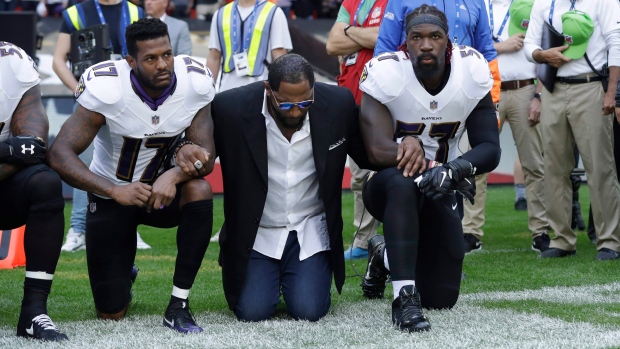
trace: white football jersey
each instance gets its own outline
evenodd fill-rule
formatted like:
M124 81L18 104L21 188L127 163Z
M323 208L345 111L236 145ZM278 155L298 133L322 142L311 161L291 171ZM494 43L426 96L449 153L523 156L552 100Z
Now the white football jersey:
M488 94L494 83L487 63L482 54L470 47L460 46L453 48L450 75L444 88L435 97L428 93L416 77L409 56L402 51L382 54L369 61L365 66L360 81L360 89L387 107L392 115L395 139L408 135L418 135L423 142L426 158L443 163L453 160L459 156L458 142L465 129L465 121L480 100Z
M8 42L0 41L0 141L6 140L10 134L10 127L12 116L22 97L29 89L37 85L41 80L34 61L19 47Z
M90 67L83 73L76 91L77 101L83 108L102 114L107 122L99 131L94 141L94 155L89 169L94 173L105 178L118 185L124 185L138 181L151 184L161 169L165 155L179 137L191 123L197 112L212 101L215 93L212 75L206 66L185 55L181 55L174 58L174 71L177 79L175 91L156 110L152 110L133 89L130 76L131 68L126 61L106 61Z

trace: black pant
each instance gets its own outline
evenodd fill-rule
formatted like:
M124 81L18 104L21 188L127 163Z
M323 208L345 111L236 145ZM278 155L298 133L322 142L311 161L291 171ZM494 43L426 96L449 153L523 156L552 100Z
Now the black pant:
M177 195L171 204L161 210L155 210L148 214L145 208L134 206L123 206L110 199L104 199L89 193L86 220L86 246L89 277L96 308L103 313L117 313L123 310L130 301L131 283L131 273L136 251L136 229L139 224L160 228L171 228L177 226L177 258L173 280L175 286L185 289L191 288L207 248L212 229L212 199L188 203L180 210L179 205L183 184L177 187Z
M396 168L389 168L369 176L364 186L363 197L366 208L373 216L384 224L384 231L391 276L393 280L414 280L421 295L422 306L429 308L451 308L456 303L459 293L464 250L463 233L455 196L451 194L437 200L428 199L420 192L413 178L403 176L401 171Z
M42 164L23 168L4 181L0 181L0 229L5 230L14 229L26 224L26 229L24 239L24 246L27 262L26 271L44 271L50 274L54 274L61 248L64 231L64 200L62 196L62 186L60 178L56 172Z

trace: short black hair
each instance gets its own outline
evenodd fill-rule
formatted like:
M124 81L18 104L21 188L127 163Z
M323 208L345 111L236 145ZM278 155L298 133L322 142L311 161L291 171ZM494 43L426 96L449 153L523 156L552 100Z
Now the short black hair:
M419 16L424 15L433 16L438 18L443 25L443 29L449 28L447 18L445 14L435 6L431 6L424 4L415 9L411 12L406 15L405 26L413 19ZM446 29L446 34L448 32ZM407 32L408 35L408 29Z
M311 88L313 87L315 78L313 70L309 62L304 58L298 54L290 53L279 57L272 62L269 66L268 81L270 88L274 91L279 91L280 83L283 82L294 84L300 83L307 80Z
M137 45L137 41L145 41L155 39L166 36L169 40L168 26L164 22L157 18L142 18L126 27L125 33L126 43L128 54L135 58L138 50Z

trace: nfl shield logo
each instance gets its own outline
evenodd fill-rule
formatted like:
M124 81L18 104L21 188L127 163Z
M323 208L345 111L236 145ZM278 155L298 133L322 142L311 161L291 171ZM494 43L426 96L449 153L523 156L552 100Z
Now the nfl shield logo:
M566 35L565 36L565 40L569 45L573 44L573 40L572 36Z
M155 115L156 116L152 116L152 124L156 125L159 124L159 116Z
M525 29L527 29L529 26L529 19L523 19L521 23L521 27Z
M371 15L371 18L374 19L380 16L381 12L381 7L378 7L374 9Z
M89 205L89 209L91 213L94 213L96 210L96 202L90 202Z
M431 101L430 104L430 109L432 110L436 110L438 106L438 102L436 101Z

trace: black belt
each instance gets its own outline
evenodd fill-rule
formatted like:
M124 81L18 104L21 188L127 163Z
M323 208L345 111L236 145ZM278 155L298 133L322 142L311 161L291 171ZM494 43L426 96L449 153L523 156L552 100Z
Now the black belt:
M569 84L576 84L594 82L598 81L602 81L602 77L600 76L590 76L588 77L556 77L555 82L559 82Z

